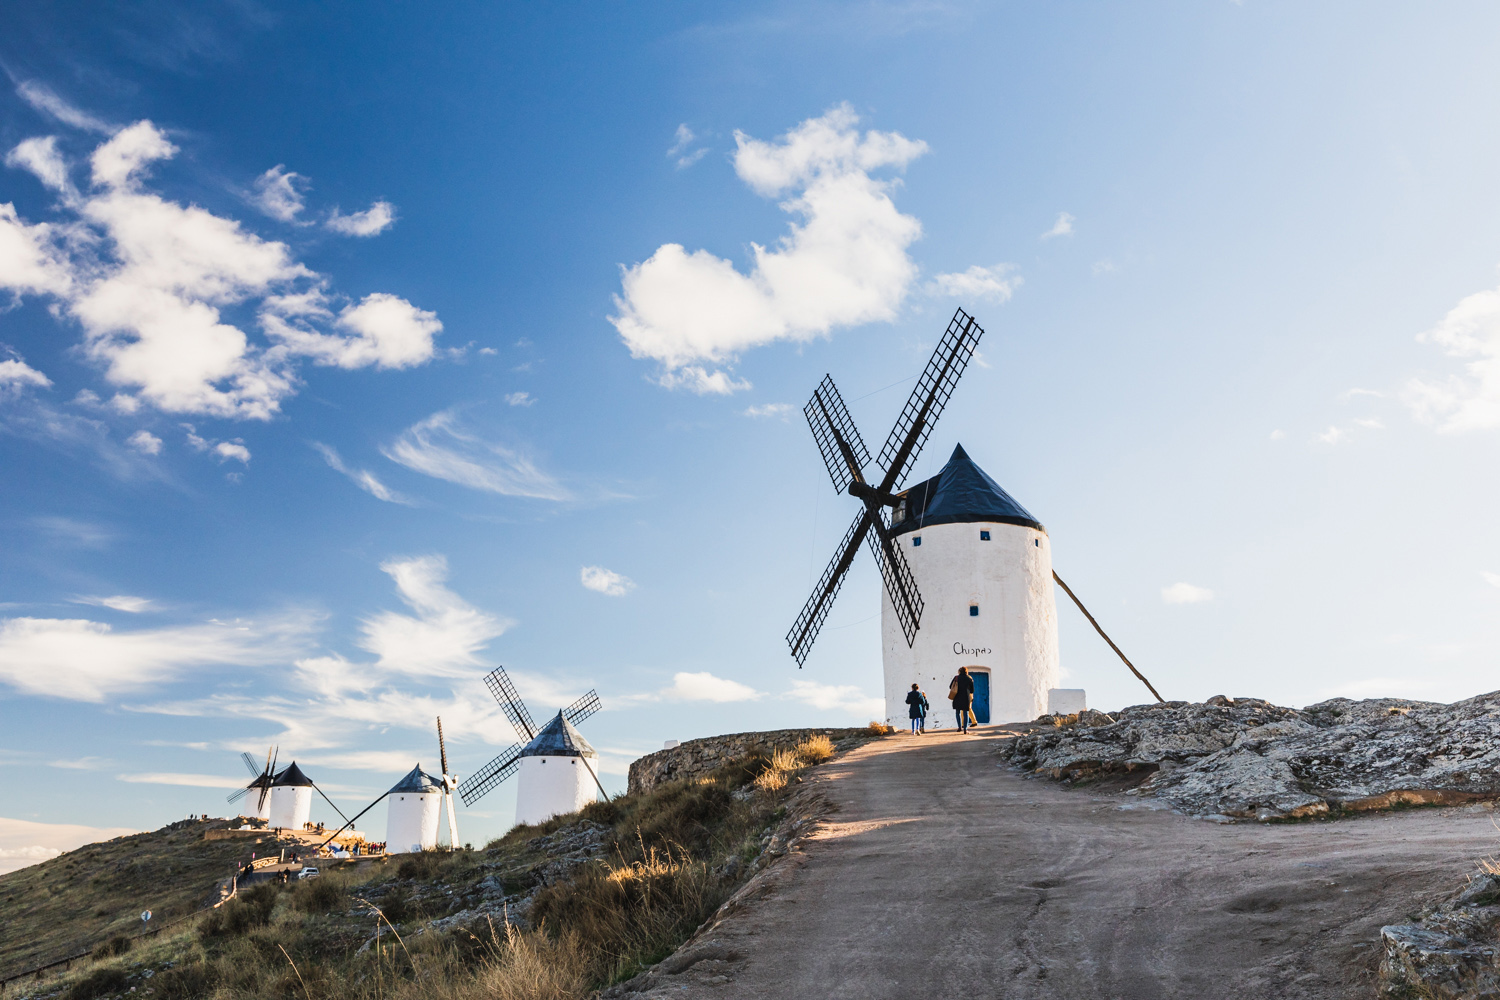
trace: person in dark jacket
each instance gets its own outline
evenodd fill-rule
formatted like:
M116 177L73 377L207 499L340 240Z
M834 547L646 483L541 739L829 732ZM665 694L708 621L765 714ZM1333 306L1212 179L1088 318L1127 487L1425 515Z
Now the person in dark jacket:
M929 704L925 696L920 692L918 684L914 683L907 695L905 700L909 707L909 716L911 723L912 734L918 734L925 730L925 717L929 708Z
M966 733L969 727L969 710L972 702L975 686L972 678L969 674L966 667L960 667L958 673L950 684L950 692L960 733Z

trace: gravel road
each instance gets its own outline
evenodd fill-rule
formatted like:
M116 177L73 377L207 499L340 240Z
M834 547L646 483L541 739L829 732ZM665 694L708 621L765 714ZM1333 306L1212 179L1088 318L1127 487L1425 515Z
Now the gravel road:
M875 741L813 772L835 811L770 885L661 969L639 996L686 998L905 998L931 996L1124 1000L1374 997L1379 928L1455 891L1479 859L1500 848L1493 812L1474 807L1373 814L1347 820L1279 825L1220 825L1138 806L1133 798L1025 779L997 765L996 741L1008 737L998 726L965 738L951 733Z

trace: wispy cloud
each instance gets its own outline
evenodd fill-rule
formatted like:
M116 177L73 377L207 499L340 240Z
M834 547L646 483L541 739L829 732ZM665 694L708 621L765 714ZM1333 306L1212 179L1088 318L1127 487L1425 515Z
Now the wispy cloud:
M255 180L252 203L268 216L283 222L293 223L306 206L302 191L308 180L295 172L286 171L284 165L278 163Z
M52 385L52 381L39 371L29 366L22 360L12 358L0 362L0 400L4 400L7 395L18 395L27 388L46 388Z
M162 439L144 428L133 433L127 440L127 444L136 451L144 455L157 455L162 451L163 445Z
M1179 582L1161 589L1162 600L1168 604L1191 604L1208 602L1213 600L1214 594L1210 589L1184 582Z
M113 610L135 614L146 612L154 608L154 602L147 598L125 595L103 596L81 596L71 598L72 603L103 607L109 608Z
M782 697L804 703L821 710L836 710L858 718L883 719L885 714L884 699L866 694L861 688L851 685L832 685L800 680L793 682L792 689Z
M540 470L529 457L516 450L484 440L463 428L452 411L441 411L410 427L382 451L387 458L422 474L470 488L502 495L561 501L573 499L572 493L553 477Z
M0 817L0 875L49 859L87 844L104 841L139 832L129 827L96 827L83 825L45 823Z
M523 391L517 391L505 395L504 399L507 404L514 407L528 407L532 405L536 402L535 398L531 396L529 392Z
M874 171L901 168L927 151L927 145L893 132L859 132L856 112L843 103L820 117L807 120L772 143L737 132L734 164L738 177L762 197L777 198L784 209L799 218L773 249L753 245L754 266L747 275L704 249L689 253L681 244L664 244L647 261L625 268L612 322L634 357L659 362L664 385L702 392L730 392L747 386L709 367L728 365L739 352L780 340L803 341L828 334L832 328L894 318L917 272L906 250L922 231L918 219L898 213L890 197L896 182L875 178Z
M1500 288L1478 292L1463 299L1433 328L1418 336L1419 342L1437 345L1451 358L1462 359L1463 374L1451 374L1446 377L1413 379L1404 388L1401 399L1419 421L1446 433L1500 429Z
M679 170L688 168L700 160L709 151L706 146L695 149L691 148L698 138L688 124L684 123L678 126L675 133L673 145L667 150L666 157L675 161L675 165Z
M581 583L587 589L609 596L624 596L635 588L635 583L627 577L600 566L584 566L581 570Z
M1010 274L1015 270L1015 265L1003 263L988 268L975 265L962 272L937 274L925 286L926 292L931 295L976 300L987 300L997 302L1008 301L1022 281L1021 277Z
M1071 236L1074 232L1073 223L1076 217L1065 211L1060 213L1052 227L1039 237L1044 240L1065 236Z
M377 235L395 223L396 217L394 206L388 202L382 200L374 202L367 210L343 216L336 207L325 222L325 227L340 234L357 237L371 237Z
M150 773L123 773L116 776L121 782L207 788L243 788L246 782L238 778L216 775L169 772L152 772Z
M359 646L377 656L377 666L386 672L416 676L448 677L468 675L481 663L476 654L513 623L479 611L444 585L449 571L444 557L433 555L385 561L380 568L394 579L400 597L416 614L410 615L392 611L381 612L364 620Z
M44 84L35 80L26 80L17 85L17 93L31 106L62 123L81 130L106 135L113 134L118 128L74 106Z
M371 472L365 469L358 469L347 466L334 448L320 442L314 441L309 443L323 457L328 466L351 480L361 489L380 500L403 505L412 506L413 502L399 493L387 487Z
M789 419L790 414L796 409L791 404L781 403L770 403L750 406L743 411L744 416L755 418L778 418L784 421Z
M678 672L674 674L672 684L659 690L639 694L622 696L611 700L621 704L632 704L667 701L672 702L694 702L731 703L757 700L765 697L765 693L745 684L715 675L710 672Z

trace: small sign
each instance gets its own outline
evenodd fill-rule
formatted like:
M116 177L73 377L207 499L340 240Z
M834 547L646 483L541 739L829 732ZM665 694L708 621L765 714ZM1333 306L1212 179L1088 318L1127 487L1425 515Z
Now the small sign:
M145 910L141 913L141 919L143 923L148 922L152 918L152 913L149 909Z

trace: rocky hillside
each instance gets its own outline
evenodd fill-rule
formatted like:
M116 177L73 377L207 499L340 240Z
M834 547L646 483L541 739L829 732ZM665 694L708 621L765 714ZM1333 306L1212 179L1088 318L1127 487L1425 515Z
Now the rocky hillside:
M1005 743L1002 752L1012 765L1058 780L1077 783L1113 775L1142 779L1125 793L1147 798L1192 816L1265 821L1389 807L1400 804L1453 803L1500 797L1500 695L1499 691L1447 705L1396 699L1332 699L1300 710L1273 705L1260 699L1215 697L1204 703L1173 702L1129 707L1113 717L1093 710L1067 717L1043 717L1031 731Z

